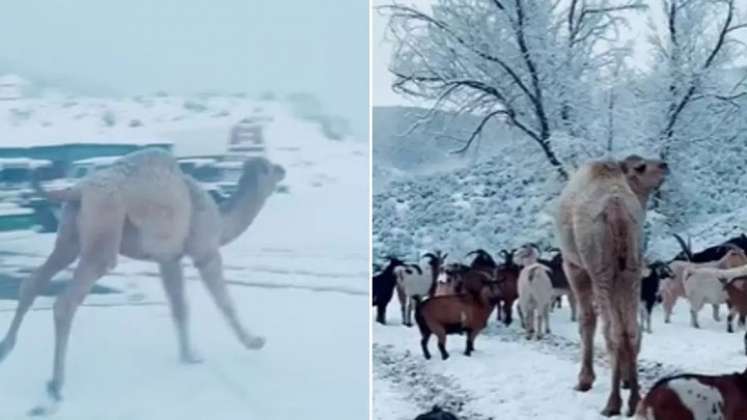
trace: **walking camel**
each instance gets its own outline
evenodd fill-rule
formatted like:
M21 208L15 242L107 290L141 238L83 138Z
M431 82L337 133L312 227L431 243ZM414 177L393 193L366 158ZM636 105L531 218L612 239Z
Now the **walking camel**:
M584 392L590 390L595 378L593 367L593 342L596 326L595 304L604 322L604 332L612 369L612 389L602 415L609 416L620 414L622 402L620 394L621 380L630 387L627 415L632 416L640 399L637 371L637 357L640 346L640 334L637 320L640 290L642 257L642 230L649 195L662 184L668 171L667 163L657 160L646 160L638 156L630 156L621 162L607 161L591 162L581 167L561 193L556 221L565 271L578 302L581 315L579 325L582 344L582 364L576 389Z
M248 349L258 349L264 346L264 338L249 332L239 320L224 280L220 247L234 240L247 229L285 174L284 169L263 158L251 158L245 162L237 190L221 207L190 177L181 172L177 162L170 154L159 149L147 149L124 156L109 168L98 171L68 189L46 192L39 190L51 200L63 202L55 247L44 263L23 281L14 318L0 346L0 362L13 350L23 318L37 295L47 287L52 277L79 258L72 281L54 303L55 348L52 379L47 384L48 403L31 410L31 415L44 415L53 413L61 399L61 390L64 382L66 352L73 316L95 282L115 266L118 255L157 263L175 324L181 361L185 363L200 363L190 343L181 261L184 256L191 259L208 291L241 343Z

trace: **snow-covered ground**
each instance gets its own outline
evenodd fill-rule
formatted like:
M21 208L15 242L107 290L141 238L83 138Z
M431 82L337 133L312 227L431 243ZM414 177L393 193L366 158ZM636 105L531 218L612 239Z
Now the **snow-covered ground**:
M599 413L606 401L610 386L609 370L602 336L598 332L595 347L595 365L597 377L594 388L586 394L574 390L579 367L580 351L577 324L570 322L568 306L551 313L552 334L541 341L526 341L519 325L506 327L491 319L488 327L475 341L476 352L470 357L463 356L465 336L454 335L447 338L447 350L452 355L447 361L441 361L436 348L435 337L431 337L430 348L435 357L429 361L424 359L419 345L420 335L417 329L400 325L395 306L389 306L393 313L388 326L374 325L374 361L373 410L375 420L410 420L436 403L459 413L460 418L474 420L505 419L605 420ZM642 386L646 389L662 376L684 371L720 374L744 370L747 361L744 357L743 333L727 334L724 323L715 322L708 311L701 312L702 330L690 328L687 303L679 300L671 324L664 324L661 306L656 307L653 316L653 334L644 334L639 368Z
M177 362L176 338L155 265L121 258L115 270L98 282L122 293L90 295L74 320L62 406L54 418L74 420L126 419L149 420L205 420L327 418L364 419L368 412L368 147L365 142L327 140L315 122L297 118L278 103L265 109L274 118L264 131L271 159L286 167L289 193L273 195L247 232L223 250L226 276L242 319L251 330L267 337L267 347L257 352L246 351L235 339L198 280L196 271L187 263L187 290L194 344L206 362L186 367ZM26 318L16 348L0 366L0 419L20 419L43 398L44 386L51 373L53 337L51 298L41 297ZM30 232L4 233L0 242L0 275L18 280L44 260L55 236ZM0 331L8 326L16 301L0 300ZM202 141L225 145L227 137L204 137ZM72 276L69 269L55 278L64 281ZM233 121L227 117L223 117L225 134Z

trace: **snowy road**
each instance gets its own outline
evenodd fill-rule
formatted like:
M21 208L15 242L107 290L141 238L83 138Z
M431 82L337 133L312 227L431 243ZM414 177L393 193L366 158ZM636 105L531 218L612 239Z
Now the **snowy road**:
M245 350L234 337L187 261L185 273L193 339L197 351L205 358L204 364L185 366L178 364L176 338L155 265L121 258L117 267L97 283L122 292L90 295L75 318L67 361L67 374L61 407L54 420L293 420L303 418L365 419L368 414L369 325L368 320L368 145L364 142L332 142L323 138L315 126L277 110L274 121L266 131L271 159L285 166L290 194L273 194L246 233L222 249L226 278L240 315L249 329L268 338L266 347L256 352ZM53 336L51 297L39 298L20 331L18 345L0 367L0 420L22 419L43 397L45 384L51 373ZM20 279L41 263L52 248L54 235L25 232L0 234L0 275ZM8 327L16 301L0 299L0 335ZM64 281L72 276L69 269L54 279Z
M453 357L443 362L437 357L429 361L423 359L419 344L419 334L416 328L409 329L398 324L397 308L393 305L392 326L374 325L374 420L410 420L436 403L453 409L466 419L533 419L590 420L605 419L599 413L606 400L609 389L609 376L602 337L597 335L595 364L597 376L595 387L586 395L573 390L579 366L579 341L576 323L570 323L567 306L551 315L553 334L539 342L525 340L517 324L510 327L497 326L492 319L489 326L476 340L477 351L470 358L463 356L464 336L449 336L446 347ZM724 322L715 323L704 310L701 316L703 329L695 330L690 327L686 303L679 301L671 324L664 324L660 307L656 308L653 318L654 334L645 334L640 359L641 382L645 390L661 376L685 370L712 373L727 373L744 370L747 364L741 334L726 334ZM436 342L432 336L430 349L435 352Z

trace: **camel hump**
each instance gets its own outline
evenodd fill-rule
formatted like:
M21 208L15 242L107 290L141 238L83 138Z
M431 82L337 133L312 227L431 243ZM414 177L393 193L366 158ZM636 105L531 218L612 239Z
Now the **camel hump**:
M39 189L40 194L44 196L47 200L55 202L76 202L81 200L81 193L79 189L72 187L63 189L47 191Z
M612 196L607 202L604 210L605 220L609 231L609 235L608 239L611 243L610 249L612 249L616 258L617 270L622 271L630 268L629 263L633 256L631 247L632 241L631 235L633 228L631 225L632 221L623 198L616 196Z
M624 175L621 167L619 163L614 161L597 161L589 164L589 172L591 179L601 179L614 178L619 177Z

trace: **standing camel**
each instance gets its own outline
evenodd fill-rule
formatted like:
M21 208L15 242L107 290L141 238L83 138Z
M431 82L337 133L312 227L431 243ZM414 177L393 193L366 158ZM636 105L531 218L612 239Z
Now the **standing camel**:
M632 416L640 397L637 376L637 357L640 346L640 334L637 318L639 301L642 258L642 230L649 195L662 184L668 171L667 163L657 160L646 160L638 156L630 156L622 161L600 161L587 163L576 172L561 194L556 222L564 263L563 267L578 301L581 316L579 326L582 344L582 364L576 389L585 392L591 388L595 378L593 367L593 339L596 327L597 310L601 315L604 322L604 333L612 369L612 389L602 415L609 416L620 414L622 403L620 392L621 380L630 387L627 415Z
M50 199L63 203L55 246L47 260L22 283L17 309L9 329L0 345L0 362L13 350L23 318L37 295L45 289L53 276L79 259L71 282L54 303L55 348L52 378L47 385L48 403L31 410L34 415L52 414L61 400L61 391L64 381L66 351L74 314L96 281L115 267L118 255L157 263L175 324L181 361L185 363L196 363L201 361L193 351L189 337L181 260L186 256L193 261L208 291L242 344L249 349L258 349L264 346L264 338L250 333L241 323L228 293L223 275L220 247L232 241L247 229L285 174L284 169L263 158L252 158L245 162L237 191L220 209L210 196L190 177L181 172L176 160L166 152L156 149L147 149L124 156L111 167L97 172L64 190L41 192Z

